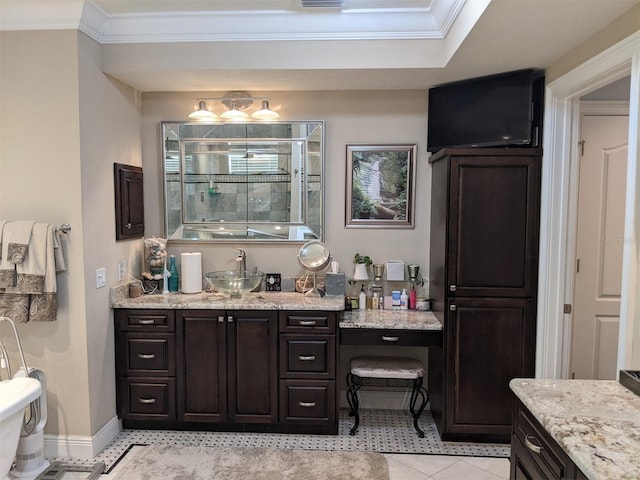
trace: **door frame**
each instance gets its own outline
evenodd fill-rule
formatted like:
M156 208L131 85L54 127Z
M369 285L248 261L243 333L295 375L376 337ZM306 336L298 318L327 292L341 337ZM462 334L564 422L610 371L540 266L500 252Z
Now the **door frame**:
M622 293L618 357L618 370L640 366L640 320L636 320L640 310L636 303L640 284L637 280L638 270L638 253L636 246L640 237L640 209L636 209L636 203L640 201L640 175L637 156L640 149L640 127L638 119L640 108L640 30L548 84L545 89L545 102L541 202L540 243L536 361L536 378L567 378L571 337L570 315L564 314L564 305L572 302L573 291L569 292L566 287L568 275L573 275L569 246L575 241L575 233L571 233L573 218L571 195L575 188L576 174L574 166L578 155L577 146L579 130L580 97L630 74L629 124L629 140L625 221L625 243L623 249Z

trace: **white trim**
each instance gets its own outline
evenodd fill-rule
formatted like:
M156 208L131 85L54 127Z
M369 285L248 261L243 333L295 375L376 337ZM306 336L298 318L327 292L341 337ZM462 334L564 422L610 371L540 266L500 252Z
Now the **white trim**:
M619 354L618 364L619 368L628 368L632 363L632 350L639 347L628 333L637 328L635 299L637 286L637 254L635 250L636 239L640 238L640 221L635 205L640 193L640 187L637 176L637 155L640 134L638 124L640 76L640 30L547 85L546 91L543 151L540 246L537 347L536 352L536 377L561 378L566 375L566 356L563 348L566 342L567 326L563 313L563 306L566 301L565 283L567 276L567 246L570 239L568 218L571 206L569 199L572 174L571 162L578 109L579 97L627 75L631 72L629 114L629 149L627 197L627 205L625 215L625 238L629 239L624 248Z
M118 418L114 416L92 437L84 436L44 435L44 447L45 457L50 458L65 458L94 459L121 431L121 426Z

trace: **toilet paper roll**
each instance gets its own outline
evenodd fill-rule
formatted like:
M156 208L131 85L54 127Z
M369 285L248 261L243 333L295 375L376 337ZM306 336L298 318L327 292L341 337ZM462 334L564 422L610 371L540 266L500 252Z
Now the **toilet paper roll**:
M193 252L189 253L181 253L181 293L198 293L202 291L202 268L201 253L197 252Z

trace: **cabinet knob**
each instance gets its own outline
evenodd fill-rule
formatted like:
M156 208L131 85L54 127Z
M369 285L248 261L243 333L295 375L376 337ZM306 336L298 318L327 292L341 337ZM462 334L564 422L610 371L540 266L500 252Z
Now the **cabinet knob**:
M539 442L537 438L531 435L527 434L526 436L525 434L525 445L526 445L528 449L537 454L540 454L543 448L539 445L536 444L539 443ZM532 441L534 439L535 443Z
M132 224L131 223L127 223L126 226L127 229L131 229L132 228Z
M450 305L449 308L450 311L456 311L457 309L456 305L454 304L452 305Z
M234 317L231 315L230 314L227 318L229 323L233 323L234 321Z
M452 284L452 285L449 286L449 291L451 292L455 292L457 290L457 286Z
M223 321L224 323L224 316L219 316L218 318L218 322L222 323Z

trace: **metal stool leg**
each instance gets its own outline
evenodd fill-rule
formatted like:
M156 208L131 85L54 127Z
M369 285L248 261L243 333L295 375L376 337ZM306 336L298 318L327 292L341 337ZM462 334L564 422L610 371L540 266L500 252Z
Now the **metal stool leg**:
M414 382L410 400L410 412L413 418L414 427L420 438L424 438L425 435L418 425L418 421L428 402L429 398L428 392L422 387L423 380L422 376L414 380ZM419 395L421 398L421 404L417 411L414 409Z
M358 411L359 407L359 403L357 393L362 385L358 376L349 373L347 376L347 383L348 387L347 392L347 400L349 404L351 410L349 415L354 417L354 424L349 433L352 436L354 436L358 428L359 424L359 415Z

